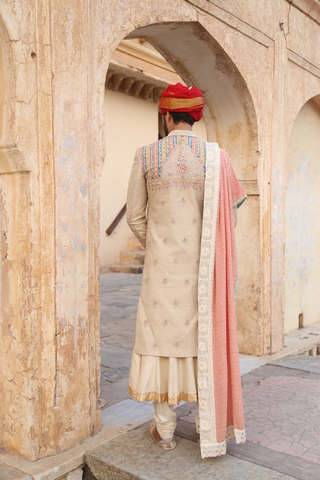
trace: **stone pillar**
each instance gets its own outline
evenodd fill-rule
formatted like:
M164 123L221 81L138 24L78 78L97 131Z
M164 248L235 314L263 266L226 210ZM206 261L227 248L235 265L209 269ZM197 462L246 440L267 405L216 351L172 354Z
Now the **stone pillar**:
M1 51L0 74L5 80L5 105L0 94L0 113L4 122L0 134L1 262L1 399L0 403L1 447L14 451L32 460L57 453L78 444L100 429L100 414L97 403L100 370L99 345L98 263L95 257L96 245L88 248L89 222L97 223L98 211L91 212L88 151L89 129L88 106L90 102L88 80L90 69L87 52L90 42L88 11L88 1L72 1L34 2L25 0L17 6L0 3L0 45Z
M275 45L274 55L275 59L273 93L272 143L271 176L270 184L271 188L271 277L270 298L271 302L270 315L270 348L271 354L283 349L284 309L284 221L284 201L286 145L285 102L285 79L287 58L286 43L286 25L280 23L275 36Z
M98 223L98 211L92 211L90 202L92 183L90 159L90 88L89 79L92 66L90 61L91 49L89 6L88 0L69 0L66 6L65 0L52 0L51 5L51 35L54 40L52 47L53 97L54 110L53 115L55 187L56 273L56 384L54 402L54 407L59 417L59 449L64 450L84 440L100 429L100 414L97 404L100 368L99 345L99 313L97 303L99 275L97 262L92 263L93 253L89 246L90 226ZM93 294L90 299L90 289Z

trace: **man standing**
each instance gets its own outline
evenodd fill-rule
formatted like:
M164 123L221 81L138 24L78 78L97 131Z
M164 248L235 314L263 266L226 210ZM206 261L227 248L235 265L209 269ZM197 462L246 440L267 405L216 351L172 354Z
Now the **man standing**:
M192 125L201 118L204 105L200 89L171 84L162 94L160 105L167 137L155 143L137 150L129 183L127 203L127 221L134 234L146 248L145 263L137 319L129 384L129 394L138 401L152 401L154 406L154 419L150 427L153 438L164 449L175 448L174 432L176 425L176 416L173 407L181 401L197 402L196 428L200 438L202 458L225 454L227 441L234 437L238 443L245 440L234 306L237 278L233 214L247 197L234 173L226 152L216 144L200 141L192 131Z

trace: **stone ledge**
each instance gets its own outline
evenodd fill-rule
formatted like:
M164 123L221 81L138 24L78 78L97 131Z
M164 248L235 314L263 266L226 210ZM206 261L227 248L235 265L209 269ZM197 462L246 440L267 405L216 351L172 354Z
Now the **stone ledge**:
M85 454L85 460L93 476L98 480L202 480L212 479L227 480L251 479L258 480L290 480L294 478L228 455L216 458L201 460L199 447L197 443L177 437L177 448L171 451L163 451L151 438L148 427L147 427L124 434Z
M7 465L0 462L0 479L3 480L32 480L32 477L31 477L27 474L13 467L11 467Z

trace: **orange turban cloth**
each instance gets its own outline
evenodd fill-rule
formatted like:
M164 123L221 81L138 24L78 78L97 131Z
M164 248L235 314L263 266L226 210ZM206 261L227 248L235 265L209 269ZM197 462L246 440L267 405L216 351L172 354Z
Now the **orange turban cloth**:
M198 88L194 87L195 86L189 87L183 86L180 82L175 85L169 85L162 93L159 107L163 116L167 111L180 112L185 112L189 114L193 117L195 121L199 121L202 116L202 112L204 105L204 103L201 92Z

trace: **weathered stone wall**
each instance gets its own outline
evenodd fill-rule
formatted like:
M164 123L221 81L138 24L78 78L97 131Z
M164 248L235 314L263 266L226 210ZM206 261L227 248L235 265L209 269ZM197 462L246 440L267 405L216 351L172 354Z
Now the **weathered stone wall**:
M286 199L285 229L286 237L285 260L285 333L299 329L299 315L300 317L300 326L306 326L319 321L320 306L317 300L320 292L319 285L320 257L317 247L320 243L320 225L318 219L317 212L320 201L320 167L319 163L320 155L320 143L319 139L320 125L320 104L310 100L302 107L294 124L291 137L290 152L290 158L288 168L288 184L286 192Z
M162 0L53 0L49 2L3 0L0 4L0 88L0 133L1 243L1 445L33 459L56 453L82 441L101 427L97 403L99 379L99 268L97 254L99 243L99 184L106 151L104 105L105 79L110 59L117 45L126 36L145 36L171 63L186 82L195 82L202 89L207 105L206 119L208 140L217 139L228 151L238 174L249 194L249 199L240 217L237 238L242 279L238 302L239 340L241 350L256 354L280 350L283 344L284 306L284 193L286 188L290 138L294 121L305 102L320 93L320 7L312 0L277 1L235 0Z

